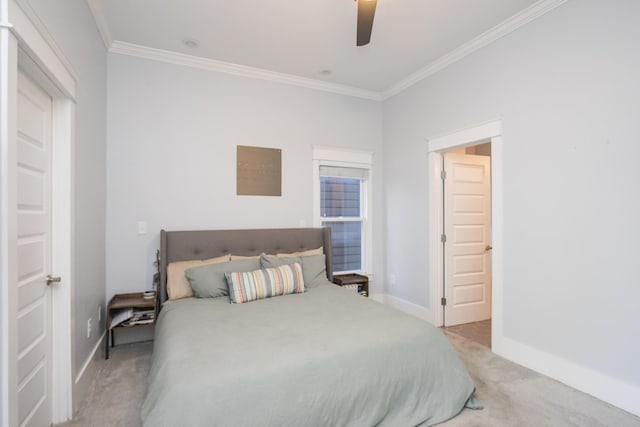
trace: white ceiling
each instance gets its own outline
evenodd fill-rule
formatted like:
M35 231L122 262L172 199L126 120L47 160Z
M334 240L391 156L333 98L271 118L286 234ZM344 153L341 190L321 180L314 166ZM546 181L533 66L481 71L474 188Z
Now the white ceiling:
M152 48L294 76L336 86L345 86L380 95L406 83L434 64L472 45L483 45L482 38L494 34L493 39L545 12L562 1L544 0L378 0L371 43L363 47L355 47L356 3L352 0L323 0L317 1L295 0L182 0L178 1L136 0L88 0L104 39L110 48L136 45L136 49ZM190 48L181 43L185 39L197 39L201 45L197 48ZM321 70L331 70L331 75L322 74Z

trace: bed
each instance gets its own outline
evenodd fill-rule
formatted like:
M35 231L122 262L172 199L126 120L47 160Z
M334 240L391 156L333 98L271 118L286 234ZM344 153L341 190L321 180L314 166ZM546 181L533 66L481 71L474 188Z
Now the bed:
M148 390L141 412L143 426L403 426L438 424L458 414L473 395L474 386L458 355L441 332L427 323L330 283L332 274L330 229L300 228L286 229L185 231L161 231L160 299L167 301L167 265L180 261L209 259L230 254L249 257L262 254L299 253L322 247L324 251L323 279L304 291L232 305L229 296L210 298L186 298L165 302L157 321Z

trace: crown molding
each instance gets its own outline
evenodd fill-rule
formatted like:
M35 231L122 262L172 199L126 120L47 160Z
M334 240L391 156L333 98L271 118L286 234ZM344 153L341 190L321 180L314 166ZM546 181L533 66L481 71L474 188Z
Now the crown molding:
M13 0L13 2L24 15L27 20L21 20L16 12L10 19L16 20L16 22L5 23L3 26L10 29L19 39L24 40L29 37L33 40L40 39L39 42L34 42L43 54L48 48L52 54L48 59L52 61L59 61L62 66L73 82L67 82L74 86L72 95L75 96L75 84L78 78L72 64L66 56L54 38L29 1L25 0ZM29 35L21 34L22 29L34 29L35 33L29 30ZM24 51L29 57L34 53L30 51ZM44 42L45 46L40 42ZM28 45L28 43L23 44Z
M99 0L85 0L90 10L99 32L101 36L106 49L109 50L113 42L113 39L109 27L105 12L104 13L103 3Z
M568 1L569 0L541 0L436 60L382 92L368 90L262 69L179 53L120 41L112 39L101 0L85 0L90 8L99 31L109 52L211 71L292 85L316 90L377 101L382 101L396 95L426 78L516 30Z
M466 43L462 45L431 63L392 86L381 94L383 100L387 99L399 93L421 81L478 50L509 34L519 28L563 4L569 0L541 0Z
M110 53L126 55L194 68L234 75L258 79L297 86L306 88L377 101L381 101L382 97L380 93L344 85L336 84L253 67L246 66L189 55L114 40L109 50Z

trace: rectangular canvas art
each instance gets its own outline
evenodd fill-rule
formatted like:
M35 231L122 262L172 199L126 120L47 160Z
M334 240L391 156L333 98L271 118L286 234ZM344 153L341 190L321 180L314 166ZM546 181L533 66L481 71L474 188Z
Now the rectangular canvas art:
M276 149L260 147L242 146L237 146L237 195L280 196L281 196L281 149Z

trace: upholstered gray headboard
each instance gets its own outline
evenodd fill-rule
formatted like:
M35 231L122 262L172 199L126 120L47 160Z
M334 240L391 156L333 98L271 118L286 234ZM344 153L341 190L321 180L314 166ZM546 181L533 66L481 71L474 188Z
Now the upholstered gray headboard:
M228 254L248 256L259 255L263 253L271 254L295 252L314 249L323 246L326 260L327 279L332 280L331 228L290 228L288 229L251 229L229 230L161 231L160 266L159 264L160 279L159 290L162 303L167 299L166 285L167 279L167 265L172 262L199 259L207 259Z

